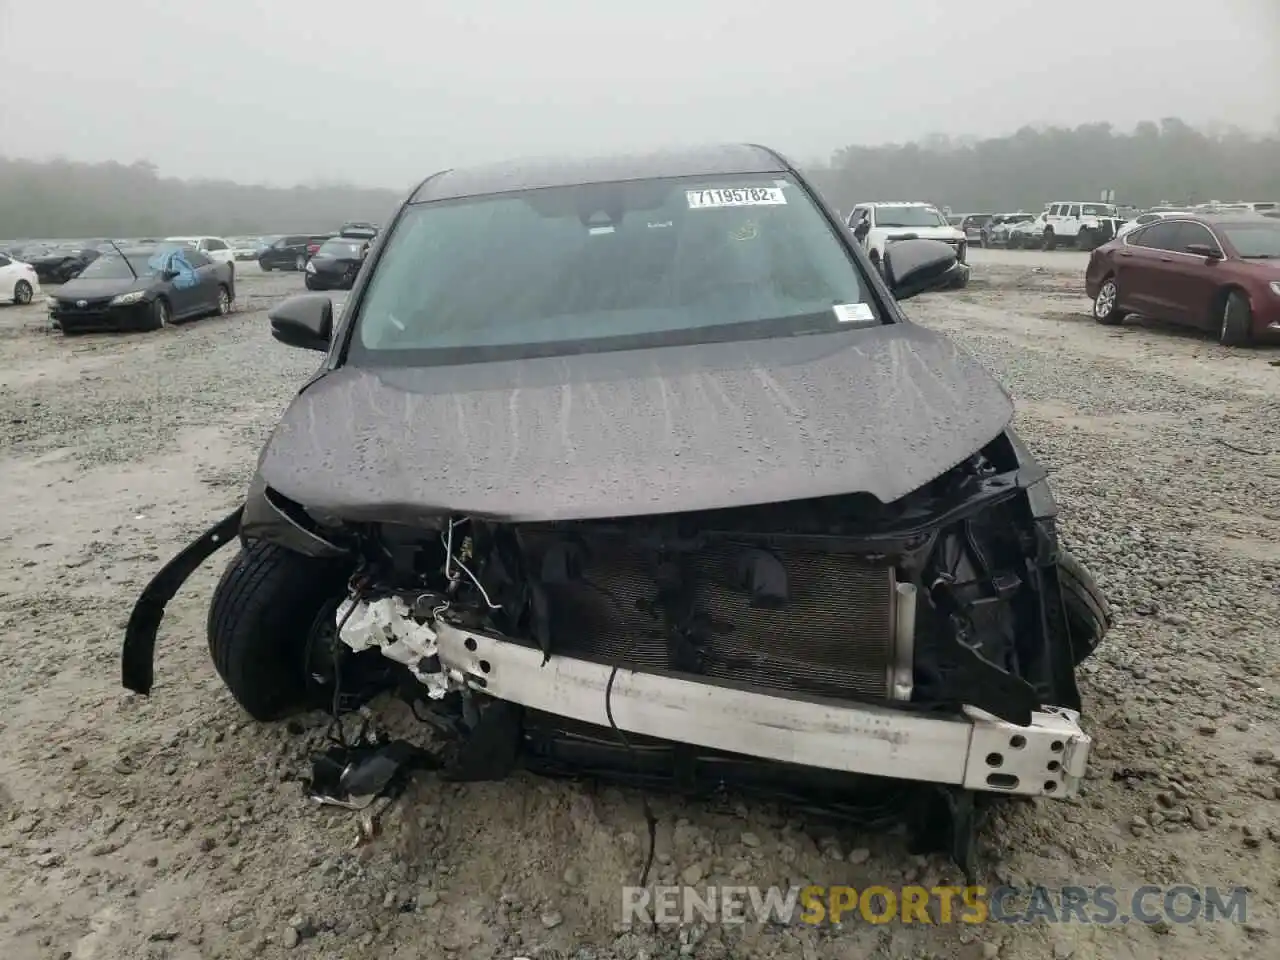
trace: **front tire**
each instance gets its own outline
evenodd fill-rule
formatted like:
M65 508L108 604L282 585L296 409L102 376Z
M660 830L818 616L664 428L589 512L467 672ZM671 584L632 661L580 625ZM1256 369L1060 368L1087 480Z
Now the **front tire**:
M14 289L14 302L18 305L27 305L31 303L33 295L33 289L27 281L23 280L18 280Z
M1057 239L1053 229L1046 229L1043 234L1043 249L1050 252L1056 248Z
M225 316L231 313L232 305L232 297L228 286L224 284L220 284L218 288L218 298L216 312L218 316Z
M1093 316L1098 323L1104 325L1120 325L1127 313L1119 308L1119 289L1115 276L1107 276L1100 287L1093 305Z
M1224 304L1220 321L1219 341L1223 346L1236 347L1247 346L1252 340L1252 310L1247 296L1241 292L1232 290L1228 295Z
M279 720L317 705L308 681L309 638L320 611L343 591L349 572L344 562L306 557L270 543L253 542L230 562L214 591L207 622L208 645L215 669L239 705L257 721Z
M1113 620L1112 610L1108 601L1092 575L1074 555L1064 549L1060 555L1058 569L1065 613L1070 633L1074 664L1078 665L1094 653L1104 638Z
M163 297L158 297L154 302L152 306L152 318L151 329L158 330L172 325L173 321L172 309L168 301Z

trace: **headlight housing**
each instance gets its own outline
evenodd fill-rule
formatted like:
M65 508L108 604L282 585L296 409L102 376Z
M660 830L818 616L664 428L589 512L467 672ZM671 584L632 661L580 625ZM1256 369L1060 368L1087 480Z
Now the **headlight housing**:
M1270 283L1270 288L1272 292L1278 296L1280 296L1280 281L1274 281Z
M110 306L124 306L134 304L143 300L146 295L146 291L133 291L114 297L110 302Z
M314 274L317 272L315 267L312 262L308 261L305 267L305 272L312 274Z

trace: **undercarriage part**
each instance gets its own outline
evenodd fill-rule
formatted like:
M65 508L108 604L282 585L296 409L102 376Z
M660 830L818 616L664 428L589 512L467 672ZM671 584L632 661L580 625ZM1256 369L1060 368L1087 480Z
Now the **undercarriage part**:
M977 837L990 803L999 798L953 787L941 787L931 790L918 792L908 808L911 834L911 852L915 854L944 853L961 869L968 884L979 883Z
M403 791L415 771L440 769L440 760L429 751L403 740L388 739L363 731L350 745L336 744L312 758L312 775L305 785L311 798L318 803L357 810L364 809L380 797L393 798Z
M612 717L620 730L633 734L779 762L894 779L928 782L1011 795L1066 797L1074 795L1083 776L1091 741L1078 725L1078 715L1068 709L1036 712L1028 726L1014 725L972 708L956 715L936 715L902 708L780 695L739 684L662 672L636 672L618 671L611 690ZM517 642L440 624L437 633L440 660L447 673L473 690L535 710L606 728L605 695L612 667L567 656L555 656L543 667L541 651Z

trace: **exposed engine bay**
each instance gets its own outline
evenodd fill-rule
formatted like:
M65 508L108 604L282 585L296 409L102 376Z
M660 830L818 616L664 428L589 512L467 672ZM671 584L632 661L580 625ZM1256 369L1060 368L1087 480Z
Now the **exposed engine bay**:
M226 539L233 518L239 529L295 542L301 537L345 572L308 645L329 648L309 669L337 714L394 688L439 735L441 775L457 779L502 778L518 765L550 775L594 775L632 783L692 790L731 784L804 805L821 795L838 806L854 784L894 782L939 785L948 803L953 857L970 867L974 796L1070 797L1083 777L1091 739L1080 729L1074 669L1101 635L1074 635L1062 584L1054 505L1040 469L1029 465L1007 432L938 479L890 506L862 494L692 513L595 520L514 523L447 515L422 524L348 523L315 514L267 489L262 500L282 520L274 528L232 517L205 537ZM126 684L145 693L150 688L150 650L140 679L141 657L126 644ZM157 618L164 605L143 596L133 619Z
M553 770L592 769L663 782L783 762L849 772L937 780L926 761L917 771L899 748L882 765L840 761L792 744L761 749L761 730L775 721L754 714L744 697L755 693L795 711L815 707L826 719L791 715L790 737L827 728L855 737L866 727L890 747L907 737L938 739L939 751L971 752L967 729L958 748L935 730L910 728L912 718L987 717L994 731L1048 724L1046 768L1028 777L1008 761L957 775L958 781L987 791L1069 796L1082 769L1089 741L1073 723L1080 703L1073 678L1076 661L1055 569L1057 552L1052 517L1038 517L1011 455L1000 442L891 507L860 496L685 514L596 521L508 524L463 517L444 518L430 529L385 523L329 530L308 520L314 536L348 537L361 558L351 595L335 610L338 640L356 654L375 649L401 668L401 691L442 713L469 739L497 703L505 723L512 723L511 703L520 707L519 742L502 751ZM610 729L604 686L634 713L622 691L683 716L670 744L650 734L667 726L633 719L628 732L650 738L623 744ZM688 724L710 708L737 713L743 735L727 742ZM688 700L642 690L646 675L703 687ZM849 719L830 716L830 703L860 707ZM554 677L551 690L535 690L538 675Z

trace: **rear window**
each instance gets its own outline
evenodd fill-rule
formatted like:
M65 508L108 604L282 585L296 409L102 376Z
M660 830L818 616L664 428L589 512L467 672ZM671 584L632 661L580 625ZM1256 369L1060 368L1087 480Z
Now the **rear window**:
M317 252L317 256L324 256L338 258L344 258L359 257L363 242L359 241L329 240L322 244Z
M416 365L471 362L838 331L879 322L857 269L831 225L794 180L785 177L737 176L636 181L535 190L411 206L400 215L358 308L347 361L367 365Z

